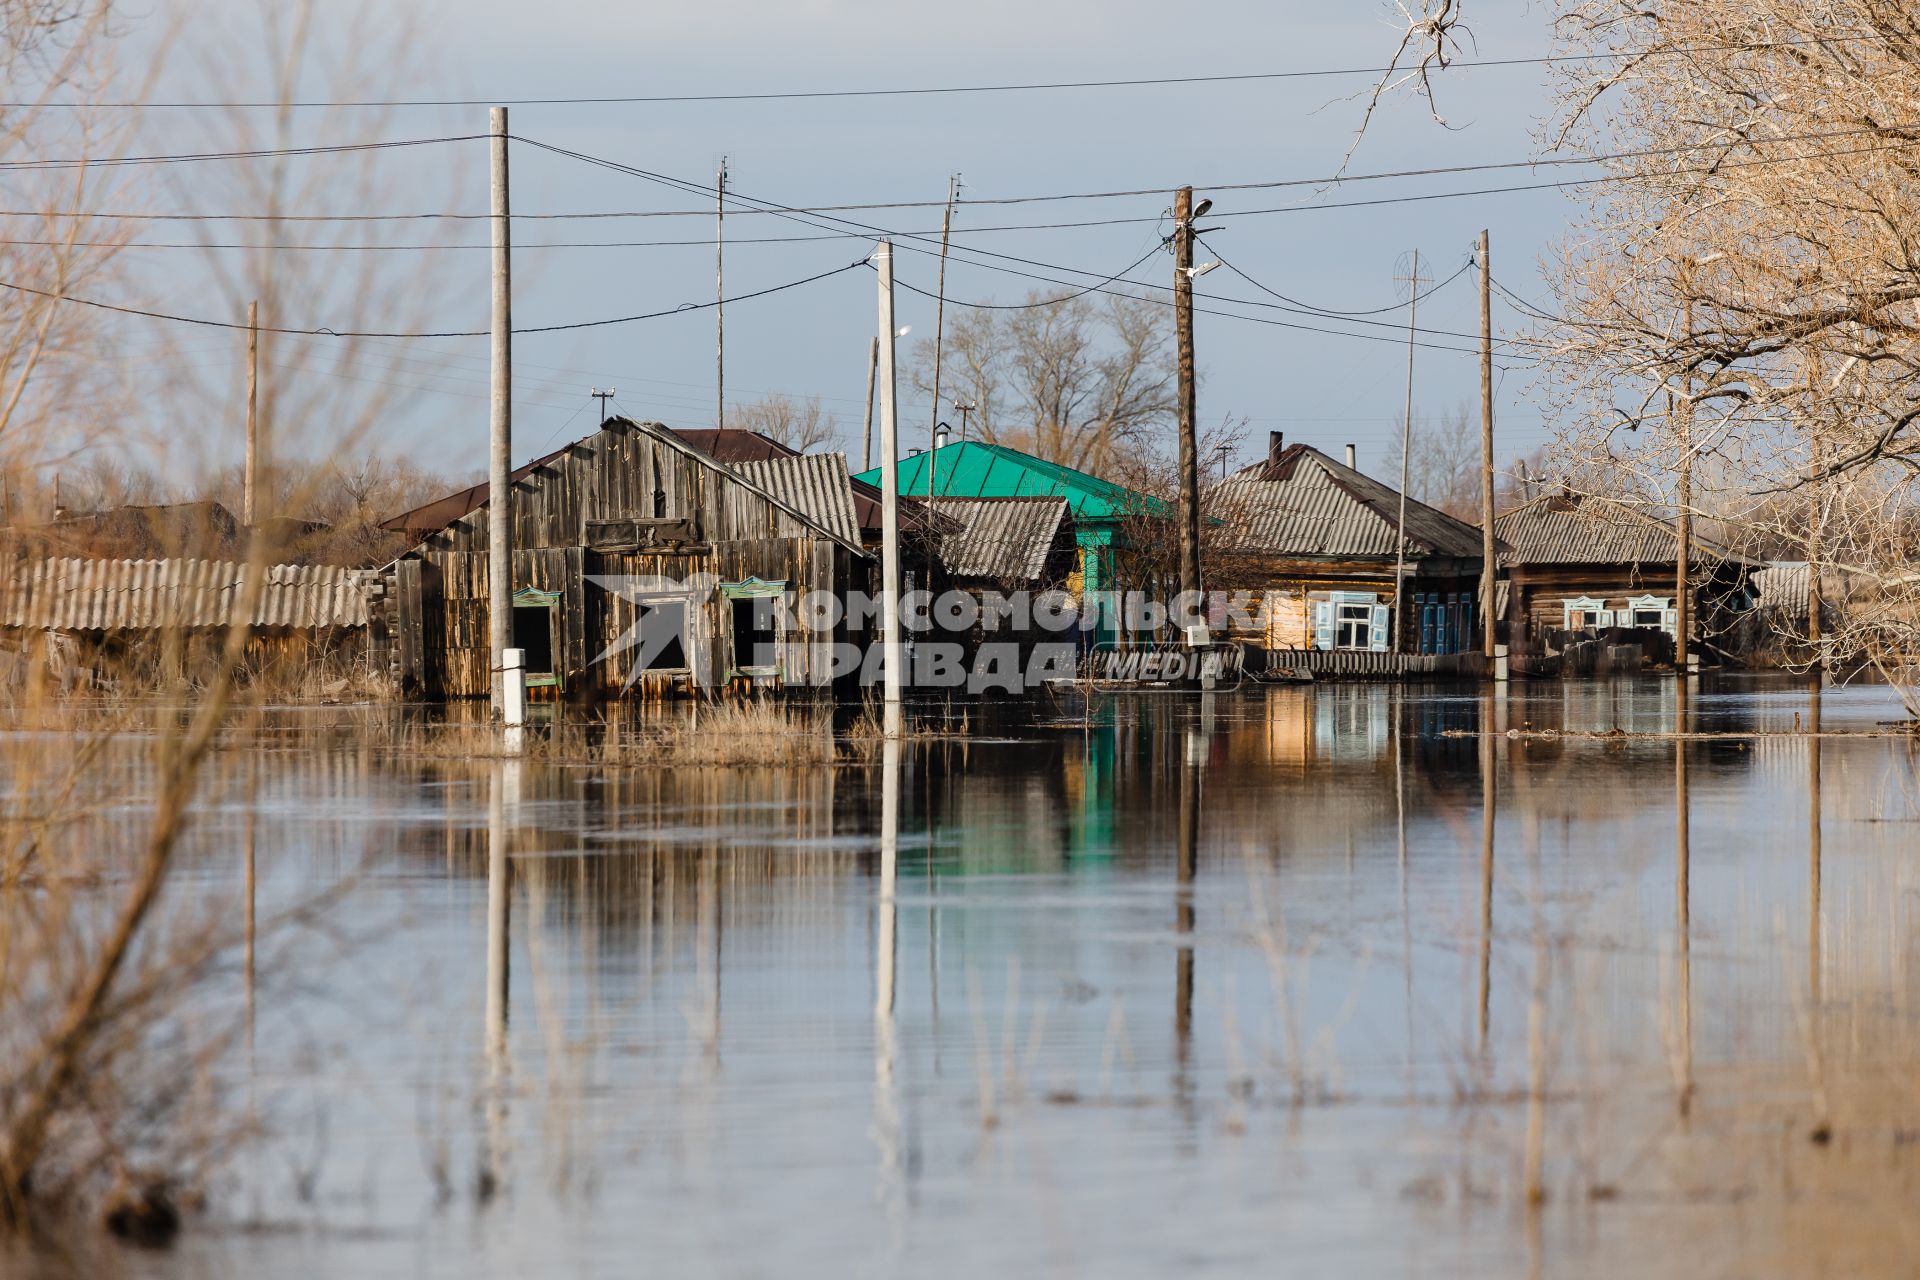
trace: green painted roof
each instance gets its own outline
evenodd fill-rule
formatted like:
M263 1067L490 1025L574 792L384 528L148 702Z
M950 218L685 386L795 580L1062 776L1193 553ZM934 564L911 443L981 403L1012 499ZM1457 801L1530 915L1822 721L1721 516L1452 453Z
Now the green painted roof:
M901 493L911 496L927 494L927 465L937 457L936 496L993 497L1064 496L1077 522L1117 521L1132 510L1163 511L1163 502L1072 468L999 445L968 440L943 447L934 454L922 453L900 460L895 466ZM879 467L856 475L855 479L878 486L882 473Z

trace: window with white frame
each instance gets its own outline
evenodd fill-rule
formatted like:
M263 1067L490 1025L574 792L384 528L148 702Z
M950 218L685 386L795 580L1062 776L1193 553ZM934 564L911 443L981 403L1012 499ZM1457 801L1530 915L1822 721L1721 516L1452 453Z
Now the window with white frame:
M1677 630L1677 612L1672 606L1672 597L1645 596L1629 598L1626 612L1628 624L1635 628L1663 630L1673 635Z
M1569 631L1587 631L1596 630L1614 625L1614 616L1601 599L1583 596L1569 599L1563 602L1563 628Z
M1370 646L1373 607L1370 603L1342 601L1336 604L1335 629L1335 649L1366 649Z
M1312 601L1313 631L1313 647L1317 649L1384 652L1387 648L1390 617L1390 607L1380 603L1377 593L1334 591Z

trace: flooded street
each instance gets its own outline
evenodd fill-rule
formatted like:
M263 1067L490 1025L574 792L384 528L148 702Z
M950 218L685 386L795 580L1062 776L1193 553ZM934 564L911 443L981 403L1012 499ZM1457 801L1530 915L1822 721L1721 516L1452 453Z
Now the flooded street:
M1352 685L1101 699L1044 722L973 723L971 738L918 740L860 762L780 770L631 768L425 757L388 748L390 708L282 709L223 751L188 839L182 892L239 920L251 850L261 920L252 995L237 964L205 1014L253 1019L206 1093L264 1128L212 1181L207 1212L161 1253L102 1247L124 1273L159 1276L1166 1274L1863 1274L1907 1268L1920 1140L1913 1071L1920 786L1913 739L1874 732L1899 706L1887 692L1726 678L1683 691L1654 677L1478 690ZM101 768L127 798L145 793L144 742L123 740ZM132 798L99 816L101 838L134 838L144 809ZM63 1274L71 1258L13 1253L8 1275Z

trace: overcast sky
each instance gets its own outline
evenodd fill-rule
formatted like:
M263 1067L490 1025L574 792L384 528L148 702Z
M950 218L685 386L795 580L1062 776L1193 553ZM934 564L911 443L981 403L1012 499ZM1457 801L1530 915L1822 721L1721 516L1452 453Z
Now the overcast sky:
M940 199L953 171L973 199L1146 188L1144 197L961 209L955 243L1089 272L1113 273L1152 248L1173 187L1187 181L1215 199L1209 243L1262 284L1317 306L1359 311L1393 303L1395 263L1417 247L1427 273L1444 279L1462 265L1481 226L1492 230L1496 278L1544 302L1539 260L1578 212L1577 193L1542 192L1322 210L1314 205L1542 181L1563 174L1513 172L1214 193L1214 184L1293 180L1333 174L1352 138L1370 79L1356 76L1217 84L838 100L514 107L515 134L704 183L724 154L738 192L794 205ZM490 99L871 88L1266 72L1378 66L1398 39L1391 7L1223 0L1172 7L1133 0L983 0L964 6L849 0L736 0L671 6L608 0L470 0L430 10L410 55L427 71L385 88L393 97ZM1332 336L1204 314L1197 321L1202 419L1251 418L1250 453L1271 429L1332 449L1353 441L1376 468L1405 396L1405 334L1391 327L1335 325L1386 340ZM702 426L713 421L713 316L705 313L517 340L516 460L536 455L591 428L590 386L613 387L629 416ZM527 327L657 310L712 298L715 272L707 217L525 222L517 227L515 324ZM727 309L729 401L775 392L821 397L857 453L868 340L874 329L874 277L865 270ZM1543 67L1453 68L1438 80L1445 129L1405 90L1384 103L1351 166L1351 174L1528 159L1547 99ZM485 339L394 344L381 378L412 389L376 442L453 471L473 471L485 460ZM515 213L710 209L710 202L524 146L514 154ZM810 234L775 217L729 217L728 293L747 292L844 265L868 250L858 239L751 244L751 238ZM484 328L487 252L479 248L390 256L393 272L418 276L436 328ZM486 209L482 144L467 143L459 193L422 183L418 157L392 152L362 210ZM251 0L196 6L164 74L160 97L222 97L195 60L197 45L249 28ZM1495 0L1467 0L1476 60L1539 56L1550 51L1546 10ZM1477 398L1477 355L1418 349L1415 403L1435 413ZM1499 374L1498 431L1503 456L1533 447L1542 436L1523 367ZM377 137L483 132L484 107L404 109L372 121ZM1038 284L960 257L948 268L951 299L1017 301ZM1477 294L1465 275L1420 308L1421 326L1470 333L1477 328ZM183 311L196 292L200 259L178 254L157 272ZM299 141L355 137L352 113L295 115ZM937 209L849 214L902 232L938 229ZM1119 226L991 233L987 225L1137 217ZM1202 279L1200 292L1272 301L1224 269ZM149 138L201 142L183 119L149 111ZM902 292L898 322L930 335L933 304ZM692 246L538 248L543 242L693 240ZM931 288L933 259L902 253L901 280ZM393 27L384 23L348 40L374 59ZM929 408L908 395L902 427L924 432ZM238 431L208 431L209 453L237 447ZM1159 282L1172 268L1162 253L1135 274ZM484 222L450 233L481 246ZM1497 302L1496 325L1515 327L1520 317ZM318 314L282 317L287 324L330 325ZM170 197L183 209L197 205L191 186ZM1280 320L1325 323L1279 311L1249 311ZM218 357L219 334L195 349ZM322 6L323 23L352 6ZM152 335L130 319L129 340Z

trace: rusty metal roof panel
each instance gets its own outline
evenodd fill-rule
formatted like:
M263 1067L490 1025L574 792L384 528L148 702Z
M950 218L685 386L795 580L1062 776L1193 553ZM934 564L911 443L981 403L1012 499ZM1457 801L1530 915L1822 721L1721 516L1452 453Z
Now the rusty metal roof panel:
M1515 565L1592 564L1675 565L1679 536L1672 524L1614 499L1581 495L1551 494L1536 498L1497 517L1494 529L1507 550L1502 562ZM1727 548L1695 534L1693 560L1697 565L1723 562L1752 563Z
M1277 457L1246 468L1215 490L1215 513L1238 532L1244 550L1311 557L1394 558L1400 499L1398 491L1308 446L1295 444ZM1406 503L1406 553L1409 557L1440 556L1477 560L1482 554L1481 535L1475 527L1410 498Z
M1028 583L1039 579L1070 510L1065 497L938 498L934 509L939 517L952 519L962 526L942 539L941 556L951 574L964 578L980 578L1009 583Z
M803 454L740 461L730 464L730 469L839 538L858 546L860 542L860 528L855 516L851 477L843 454L837 453Z
M235 562L195 560L99 560L54 558L17 561L0 588L0 626L28 629L99 631L221 627L236 621L246 566ZM272 629L355 628L368 625L367 593L373 573L331 566L266 566L266 581L250 621L253 626Z

